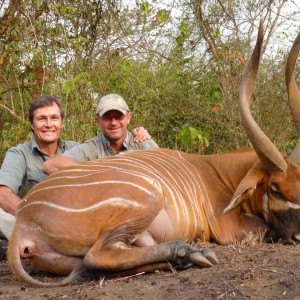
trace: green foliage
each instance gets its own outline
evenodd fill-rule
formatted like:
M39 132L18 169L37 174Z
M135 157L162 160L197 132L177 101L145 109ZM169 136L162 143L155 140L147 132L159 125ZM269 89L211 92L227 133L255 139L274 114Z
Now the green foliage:
M182 143L184 146L186 151L194 153L195 152L202 153L204 149L208 147L209 145L209 141L208 136L209 136L208 132L203 131L197 128L190 127L186 123L181 129L178 134L178 141Z
M141 7L142 11L146 14L144 15L148 15L150 11L149 7L149 3L146 1L145 1L141 3Z
M167 10L161 9L160 9L157 14L156 17L156 18L159 23L162 23L168 19L168 15L166 11Z
M15 124L9 123L8 122L4 123L2 128L1 147L1 154L4 158L4 155L8 149L30 139L31 135L29 128L30 128L29 124L30 123L26 121L23 123L19 123ZM23 129L26 128L26 130Z
M83 72L63 83L61 87L62 88L62 92L67 95L74 93L80 86L85 86L88 88L90 85L91 87L91 82L89 78L90 76L91 75L87 72Z
M161 147L176 148L191 152L216 153L247 146L248 142L240 122L237 98L239 86L246 59L250 52L258 20L247 20L254 10L266 9L264 4L251 1L245 6L240 5L240 1L223 1L221 7L218 1L175 1L173 8L169 2L165 5L159 1L138 1L134 3L122 1L66 0L62 1L32 0L23 5L15 5L16 1L8 1L8 6L0 12L0 113L1 147L0 162L8 148L30 138L27 114L30 104L35 97L42 94L51 94L61 98L66 114L63 137L81 142L97 134L99 130L95 122L95 108L100 97L108 93L118 93L126 99L133 113L132 127L143 125ZM280 149L289 153L295 144L297 137L289 112L283 78L285 58L288 48L286 44L285 48L278 50L278 57L274 54L265 56L260 68L252 109L253 117ZM272 13L280 4L282 0L270 3L270 9L266 11L267 29L276 27ZM289 32L289 45L293 35ZM285 33L283 40L287 45Z

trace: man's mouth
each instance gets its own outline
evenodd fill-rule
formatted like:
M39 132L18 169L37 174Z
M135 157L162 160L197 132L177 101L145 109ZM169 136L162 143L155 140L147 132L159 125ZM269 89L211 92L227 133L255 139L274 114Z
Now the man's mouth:
M114 132L119 131L119 128L113 128L109 129L110 131Z

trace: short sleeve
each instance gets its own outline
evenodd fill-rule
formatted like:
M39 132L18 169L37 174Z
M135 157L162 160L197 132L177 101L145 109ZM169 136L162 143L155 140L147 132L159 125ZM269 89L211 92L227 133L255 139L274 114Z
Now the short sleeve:
M155 148L159 148L159 147L154 140L150 139L152 140L147 140L141 143L138 143L139 148L140 150L147 149Z
M62 155L76 162L80 162L93 160L98 158L97 146L94 140L93 139L88 141L84 143L76 146L69 150L64 152Z
M0 171L0 184L9 187L14 193L18 194L19 190L23 183L24 178L26 175L26 161L24 156L21 151L19 151L15 146L7 151L6 155L2 164Z

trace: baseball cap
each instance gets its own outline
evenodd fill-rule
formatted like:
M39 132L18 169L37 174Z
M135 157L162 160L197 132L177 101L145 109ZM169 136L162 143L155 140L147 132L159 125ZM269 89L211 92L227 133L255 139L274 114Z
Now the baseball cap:
M113 110L117 110L121 112L125 115L126 115L129 110L128 106L124 99L120 96L116 94L109 94L101 98L97 106L96 113L97 115L98 113L100 117L108 111Z

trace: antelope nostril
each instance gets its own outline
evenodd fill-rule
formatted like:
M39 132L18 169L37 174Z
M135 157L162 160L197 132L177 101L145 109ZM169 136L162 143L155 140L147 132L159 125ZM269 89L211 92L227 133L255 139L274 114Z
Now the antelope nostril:
M21 256L26 257L30 256L30 255L32 252L30 247L26 246L23 250L23 255Z
M35 252L35 250L34 252L35 248L29 245L27 246L22 247L22 248L20 252L20 256L23 258L28 258L34 256Z

